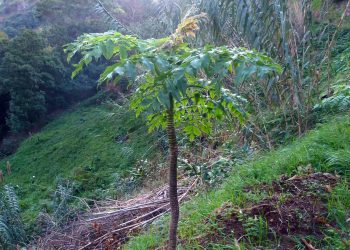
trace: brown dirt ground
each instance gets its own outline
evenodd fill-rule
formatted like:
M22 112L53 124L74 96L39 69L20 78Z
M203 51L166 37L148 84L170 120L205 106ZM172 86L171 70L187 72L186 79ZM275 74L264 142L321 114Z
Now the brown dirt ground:
M240 208L234 207L232 203L226 202L219 208L214 211L210 217L206 219L205 223L215 222L210 234L201 236L197 238L197 242L202 246L206 248L212 243L230 244L231 245L238 241L243 241L248 242L246 223L247 218L257 218L262 217L268 225L268 237L271 241L276 243L273 249L294 249L296 242L291 239L295 236L303 237L307 235L312 235L317 238L322 238L321 230L327 225L333 225L333 222L327 220L327 206L325 197L337 183L337 178L331 174L325 173L314 173L302 176L294 176L290 178L283 176L277 181L275 181L271 184L263 184L244 188L246 192L266 192L270 196L254 204L247 208ZM252 249L260 249L253 246L258 244L253 237Z

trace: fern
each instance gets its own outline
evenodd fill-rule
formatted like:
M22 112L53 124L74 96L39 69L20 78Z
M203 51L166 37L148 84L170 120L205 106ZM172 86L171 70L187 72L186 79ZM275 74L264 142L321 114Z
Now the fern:
M4 247L4 248L8 248L11 247L12 236L10 232L10 230L6 223L5 224L5 220L2 215L1 217L0 215L0 245Z
M6 185L4 187L4 191L0 193L0 245L7 249L16 249L16 245L19 245L26 241L26 237L24 227L21 218L19 205L17 197L14 191L13 187Z
M329 168L326 170L331 171L335 171L347 177L350 177L349 167L350 163L350 153L349 149L341 149L336 152L330 153L326 159L327 167Z
M332 113L347 112L350 108L350 85L345 83L346 84L342 84L333 86L333 90L334 92L333 96L324 99L321 103L316 105L314 108L315 111L329 112Z
M73 216L74 210L70 207L70 203L72 199L73 189L73 183L68 182L58 178L58 182L56 190L54 194L54 210L55 210L53 214L52 221L51 221L55 227L60 227L66 224L69 219Z

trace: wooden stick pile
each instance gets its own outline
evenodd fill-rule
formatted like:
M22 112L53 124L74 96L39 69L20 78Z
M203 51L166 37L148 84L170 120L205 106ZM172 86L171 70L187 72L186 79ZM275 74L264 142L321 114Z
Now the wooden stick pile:
M168 192L168 187L164 186L147 194L140 195L133 199L125 201L110 201L96 204L94 209L90 212L85 214L78 220L70 223L67 227L61 230L51 231L36 241L35 246L38 249L62 249L66 250L109 249L120 249L123 244L128 241L129 237L138 232L154 221L170 211ZM180 182L178 193L180 202L187 200L190 194L194 189L198 181L198 178L194 180L187 179Z

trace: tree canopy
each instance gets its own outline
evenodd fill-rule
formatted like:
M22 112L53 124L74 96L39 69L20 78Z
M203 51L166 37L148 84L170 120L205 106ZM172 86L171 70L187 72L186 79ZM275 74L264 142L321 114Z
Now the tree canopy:
M59 57L49 49L42 36L32 31L27 30L23 32L17 37L7 44L0 68L0 74L2 77L2 87L10 94L11 98L8 114L9 113L7 124L14 131L22 131L28 128L43 117L47 110L57 106L60 101L60 96L57 95L61 87L59 83L62 83L62 77L66 74Z
M107 82L117 82L120 77L126 76L131 80L136 82L136 90L131 105L138 115L144 111L148 113L148 122L150 130L160 127L166 128L166 114L165 110L169 108L169 95L174 96L175 106L175 123L176 127L183 126L185 131L192 140L203 133L210 133L212 118L221 118L226 114L242 121L244 117L244 112L241 105L245 100L225 87L224 78L229 75L234 75L237 82L253 74L259 77L281 71L280 66L274 63L272 59L260 53L242 48L216 47L208 46L201 48L192 48L186 43L179 42L179 35L156 40L156 39L143 40L136 37L111 31L103 34L87 34L82 36L75 42L67 45L66 50L69 62L77 53L83 56L75 66L76 69L71 76L76 76L83 68L91 63L103 59L109 60L114 63L107 67L100 77L100 83Z

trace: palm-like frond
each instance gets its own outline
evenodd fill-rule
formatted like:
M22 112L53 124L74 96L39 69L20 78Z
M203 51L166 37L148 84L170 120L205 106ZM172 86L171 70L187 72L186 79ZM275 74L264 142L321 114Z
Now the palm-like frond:
M116 17L105 7L104 3L100 0L96 0L96 2L95 11L100 14L104 17L106 23L108 24L114 29L122 33L129 34L133 33L124 25L124 24L119 21L117 17Z
M201 13L200 9L198 7L199 0L160 0L154 5L154 10L151 14L151 19L153 19L154 23L160 25L160 31L164 36L172 34L176 29L181 22L192 16L197 15Z
M290 1L272 0L221 0L217 1L203 0L200 3L200 8L209 15L213 32L218 37L225 37L229 39L240 37L249 46L259 50L263 49L269 51L278 50L282 46L289 43L292 35L298 35L298 42L302 41L302 34L296 34L292 28L296 26L304 25L309 12L310 4L308 0L304 1L298 5L292 5L287 3ZM296 21L299 25L293 25Z
M246 87L249 91L256 92L264 98L265 106L270 108L274 107L273 103L277 104L277 107L282 109L285 116L292 113L297 112L297 119L293 119L292 123L298 127L299 134L302 134L303 126L307 127L306 117L306 113L312 109L312 101L309 97L316 93L318 86L313 87L312 82L317 81L314 72L320 71L321 65L313 62L316 57L312 52L315 45L312 42L314 38L311 27L311 0L294 1L276 0L220 0L216 1L206 0L201 0L199 4L201 11L206 12L209 17L209 28L205 30L210 33L211 37L207 35L213 43L226 44L233 46L242 46L266 52L284 66L284 72L280 79L276 78L272 78L265 82L257 84L252 84L250 88ZM305 73L309 76L305 78Z
M170 34L174 31L181 20L181 15L183 14L183 10L179 4L175 1L160 0L157 4L156 4L154 13L151 13L155 16L155 20L159 22L164 30L166 34Z

